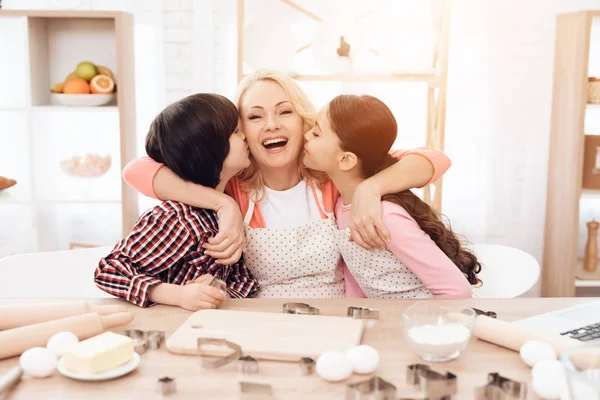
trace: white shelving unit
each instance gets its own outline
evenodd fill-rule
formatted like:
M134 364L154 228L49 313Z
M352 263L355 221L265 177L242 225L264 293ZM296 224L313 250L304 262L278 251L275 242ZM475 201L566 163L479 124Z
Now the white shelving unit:
M116 11L68 11L0 10L0 89L0 151L0 174L17 180L17 185L0 192L0 257L11 253L68 249L73 242L94 245L113 244L129 232L138 215L137 196L121 179L121 171L125 164L135 157L135 113L133 63L133 17L127 13ZM114 103L98 107L68 107L52 103L50 95L50 86L63 81L81 60L109 67L115 75L117 90ZM61 169L60 161L76 156L84 156L89 153L111 157L111 168L103 175L91 178L71 177Z

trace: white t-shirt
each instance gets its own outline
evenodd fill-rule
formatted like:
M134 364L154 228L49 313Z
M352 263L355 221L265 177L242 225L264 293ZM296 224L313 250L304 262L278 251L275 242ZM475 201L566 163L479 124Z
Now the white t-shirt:
M273 190L265 187L266 193L265 198L257 204L260 208L265 223L265 227L271 229L278 229L293 228L321 219L321 215L310 185L307 185L306 181L302 181L294 187L288 190L280 191Z

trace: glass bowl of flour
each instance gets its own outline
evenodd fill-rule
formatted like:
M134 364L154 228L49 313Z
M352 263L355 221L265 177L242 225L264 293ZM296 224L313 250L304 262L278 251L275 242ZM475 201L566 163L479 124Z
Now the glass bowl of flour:
M448 308L428 301L416 303L407 308L403 314L403 327L405 339L413 350L424 360L430 362L443 362L457 358L468 346L475 323L476 313L472 308Z

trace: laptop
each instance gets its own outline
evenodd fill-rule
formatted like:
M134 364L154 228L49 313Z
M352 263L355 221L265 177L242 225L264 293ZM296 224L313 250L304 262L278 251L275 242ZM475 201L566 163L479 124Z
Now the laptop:
M595 300L589 302L522 319L511 323L520 326L534 329L548 333L558 334L585 342L600 340L600 300Z

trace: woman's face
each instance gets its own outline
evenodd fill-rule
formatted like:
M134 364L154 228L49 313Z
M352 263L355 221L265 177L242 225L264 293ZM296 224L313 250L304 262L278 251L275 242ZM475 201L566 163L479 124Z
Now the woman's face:
M239 124L235 132L230 136L229 141L230 149L225 161L224 159L223 169L232 172L236 174L250 165L249 153L249 149L245 139L245 135L241 128L241 124Z
M315 170L330 173L338 169L339 164L338 161L343 155L343 151L340 146L339 138L331 128L328 112L328 107L326 106L318 114L315 126L305 134L306 143L305 141L303 162L306 167Z
M245 91L240 102L240 112L243 128L249 148L260 170L285 168L293 165L297 166L304 143L304 120L296 111L287 95L278 83L268 80L256 82Z

